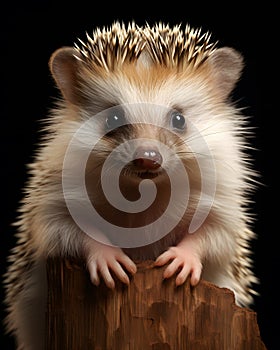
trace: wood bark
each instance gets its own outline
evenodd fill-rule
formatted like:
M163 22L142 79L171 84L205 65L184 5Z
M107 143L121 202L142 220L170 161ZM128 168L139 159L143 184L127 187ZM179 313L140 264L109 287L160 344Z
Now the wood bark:
M88 273L81 263L74 263L67 260L50 259L47 264L48 286L48 298L46 318L46 350L178 350L266 350L265 346L261 339L256 313L250 309L238 307L235 303L233 294L229 289L221 288L203 280L194 288L190 286L189 281L179 287L175 287L175 278L162 280L163 268L154 267L151 261L139 263L137 273L132 277L129 287L117 282L115 290L110 290L103 284L95 288L90 281Z

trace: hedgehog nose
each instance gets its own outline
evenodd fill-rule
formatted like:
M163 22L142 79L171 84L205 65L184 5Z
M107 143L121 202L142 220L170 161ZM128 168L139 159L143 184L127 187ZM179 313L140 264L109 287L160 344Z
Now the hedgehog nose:
M160 167L162 163L162 157L160 153L156 147L150 148L142 147L138 147L135 152L134 154L134 158L133 163L137 168L144 170L152 170L156 169Z

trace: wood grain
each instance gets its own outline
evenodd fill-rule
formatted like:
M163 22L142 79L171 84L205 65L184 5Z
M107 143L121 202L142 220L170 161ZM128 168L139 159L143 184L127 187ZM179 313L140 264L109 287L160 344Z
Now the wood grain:
M50 259L47 264L48 282L46 349L51 350L182 350L232 350L266 350L265 346L261 339L257 321L256 313L252 310L236 306L233 294L230 290L218 287L206 281L201 281L197 287L192 288L188 281L182 286L176 287L174 278L167 280L162 279L163 268L153 267L153 263L149 261L138 264L138 270L128 287L118 282L115 290L109 290L103 283L98 287L92 286L87 272L81 263L75 263L64 260Z

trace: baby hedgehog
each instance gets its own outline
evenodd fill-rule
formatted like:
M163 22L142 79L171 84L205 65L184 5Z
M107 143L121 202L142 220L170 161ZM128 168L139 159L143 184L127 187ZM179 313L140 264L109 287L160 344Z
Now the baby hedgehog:
M30 167L30 174L16 224L18 241L9 258L10 264L5 277L7 316L7 331L15 335L19 349L41 349L43 339L43 327L44 303L47 289L45 267L47 257L53 256L81 258L85 262L93 285L104 283L110 288L114 288L117 279L128 285L131 277L136 272L136 260L155 259L155 266L167 265L162 278L174 276L176 285L182 285L188 277L194 287L201 278L234 291L237 304L247 307L253 303L253 285L258 282L252 271L250 243L255 236L250 227L249 199L256 177L247 151L248 120L233 103L230 97L243 69L242 55L229 47L218 48L216 43L211 42L211 35L192 28L162 24L139 26L134 23L126 25L116 22L109 28L97 29L73 47L63 47L54 52L50 59L50 70L62 97L55 105L44 127L44 136L33 163Z

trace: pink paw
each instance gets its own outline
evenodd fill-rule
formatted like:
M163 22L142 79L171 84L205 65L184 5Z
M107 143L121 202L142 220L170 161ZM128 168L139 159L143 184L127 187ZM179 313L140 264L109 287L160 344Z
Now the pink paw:
M135 274L137 268L133 261L119 248L99 243L100 242L93 241L93 243L85 250L86 256L87 265L92 283L97 286L100 284L101 277L105 282L106 286L112 289L115 287L115 282L112 273L114 273L115 277L124 283L128 285L130 281L129 280L128 273Z
M202 264L200 260L199 256L189 249L183 247L177 246L175 247L171 247L166 251L160 255L157 259L155 263L156 266L162 266L170 262L169 266L165 270L163 276L165 278L169 278L178 272L175 282L177 286L182 285L186 280L189 275L190 277L190 282L193 286L197 285L201 277L202 268Z

